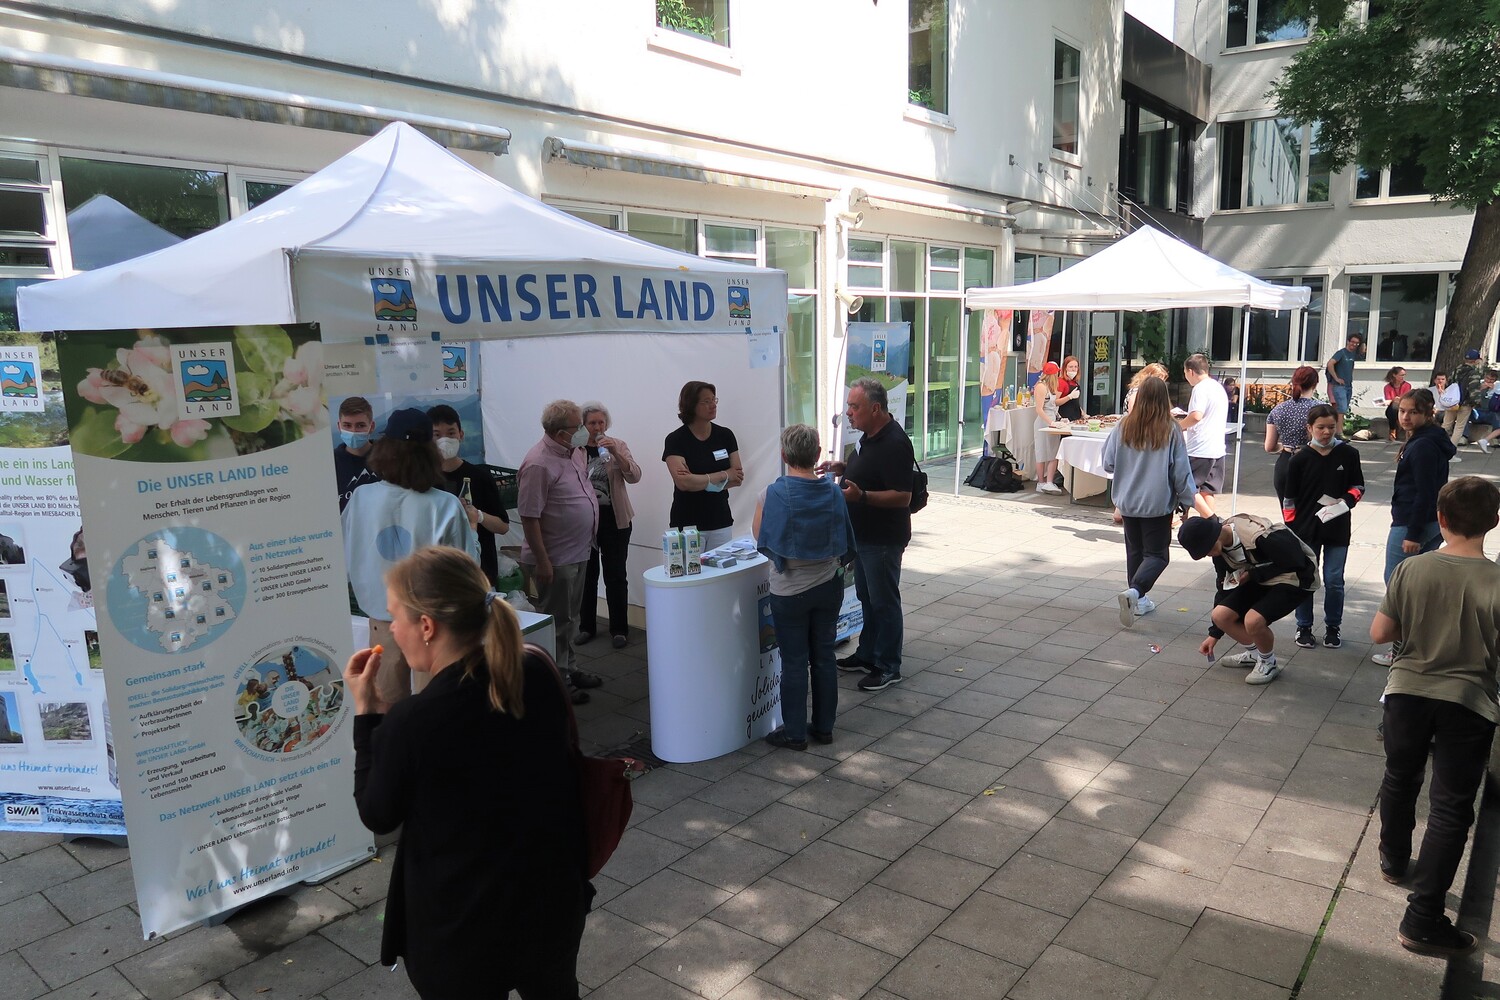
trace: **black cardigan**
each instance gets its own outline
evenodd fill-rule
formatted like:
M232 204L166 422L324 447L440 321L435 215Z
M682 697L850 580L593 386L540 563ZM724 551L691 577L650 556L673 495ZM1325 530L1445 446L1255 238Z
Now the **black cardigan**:
M355 795L362 822L377 834L403 827L387 900L380 958L387 966L404 956L410 980L424 998L493 996L513 980L516 970L555 960L559 949L575 948L586 900L582 819L561 688L549 664L529 656L524 661L524 717L519 720L490 708L484 677L467 678L457 663L437 673L422 692L397 704L388 714L355 717Z

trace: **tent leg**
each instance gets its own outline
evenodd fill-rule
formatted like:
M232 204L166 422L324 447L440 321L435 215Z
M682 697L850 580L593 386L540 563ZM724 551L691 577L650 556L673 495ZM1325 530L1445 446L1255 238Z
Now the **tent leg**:
M1238 487L1245 424L1246 386L1251 319L1250 309L1247 307L1243 309L1243 324L1239 389L1241 396L1241 408L1239 425L1236 431L1235 458L1231 503L1231 515L1237 513Z
M957 405L957 423L955 447L955 462L953 492L954 497L960 496L962 446L964 427L965 401L964 396L966 381L967 343L967 322L964 323L961 331L960 342ZM968 314L966 310L964 316L967 321Z

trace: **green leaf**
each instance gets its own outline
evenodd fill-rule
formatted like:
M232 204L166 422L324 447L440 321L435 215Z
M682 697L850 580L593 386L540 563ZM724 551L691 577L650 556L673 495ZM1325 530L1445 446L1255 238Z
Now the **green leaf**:
M80 453L97 457L113 459L132 447L120 439L120 435L115 428L115 411L89 407L70 432L70 442L74 450Z
M272 423L278 415L280 405L270 396L276 381L271 377L254 373L236 371L236 391L240 399L240 415L221 417L223 423L234 430L249 433L258 432Z
M274 380L280 378L286 361L293 356L294 348L290 337L281 326L258 326L254 327L239 327L235 329L235 346L248 368L255 372L269 376Z

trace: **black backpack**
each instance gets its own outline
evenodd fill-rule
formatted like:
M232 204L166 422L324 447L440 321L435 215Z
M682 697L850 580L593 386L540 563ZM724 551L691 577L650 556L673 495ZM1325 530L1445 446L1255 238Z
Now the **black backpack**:
M928 505L929 498L928 476L921 468L919 463L914 461L914 465L911 496L909 507L909 513L918 513Z
M1013 461L1008 452L996 457L990 468L986 481L981 488L988 492L999 493L1014 493L1023 489L1024 483L1016 473Z
M996 460L996 456L983 456L965 479L963 484L984 490L992 466Z

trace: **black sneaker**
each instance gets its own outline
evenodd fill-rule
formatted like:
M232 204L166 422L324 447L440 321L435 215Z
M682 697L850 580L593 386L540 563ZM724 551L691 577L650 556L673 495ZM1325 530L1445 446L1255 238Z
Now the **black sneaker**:
M1388 855L1384 850L1378 850L1379 864L1382 879L1391 884L1399 884L1406 876L1409 863L1409 857L1396 859Z
M1342 644L1341 642L1340 627L1328 626L1325 630L1323 641L1323 645L1328 648L1340 648Z
M838 669L843 672L873 672L873 666L855 653L837 659L836 664Z
M1317 644L1311 626L1298 626L1296 633L1295 644L1301 648L1315 648Z
M799 751L805 751L809 745L806 739L794 739L788 736L784 727L775 730L765 737L765 742L775 747Z
M899 673L889 673L877 670L872 670L869 675L858 682L857 687L864 691L879 691L904 680Z
M1398 930L1398 939L1401 945L1408 950L1419 954L1437 957L1454 957L1470 953L1476 946L1476 936L1454 927L1447 916L1443 915L1430 925L1419 930L1403 919Z
M589 689L601 687L605 681L597 675L580 670L569 670L568 674L571 685L578 689Z

